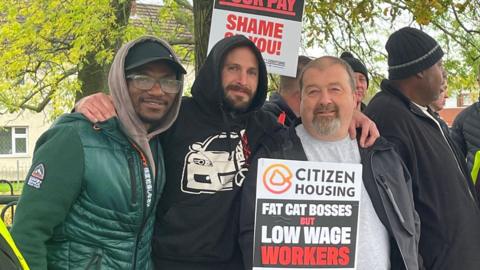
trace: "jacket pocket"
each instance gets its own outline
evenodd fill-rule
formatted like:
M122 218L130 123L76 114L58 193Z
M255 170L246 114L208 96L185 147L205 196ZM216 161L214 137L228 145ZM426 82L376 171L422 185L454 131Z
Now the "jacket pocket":
M92 257L88 264L87 265L85 269L86 270L100 270L101 268L102 255L98 253L94 253Z
M408 233L412 236L415 234L415 226L414 222L408 215L409 213L405 211L402 212L402 209L399 207L405 206L403 207L408 207L407 203L410 199L409 200L408 192L406 188L404 189L400 188L395 191L396 196L399 197L403 196L406 197L404 200L400 200L395 199L394 192L390 187L389 183L386 176L382 175L378 175L375 179L380 187L382 188L384 192L381 196L382 200L388 200L391 206L401 225L405 230ZM383 203L388 216L389 209L388 209L385 204L388 203L384 201ZM412 211L414 211L412 204Z

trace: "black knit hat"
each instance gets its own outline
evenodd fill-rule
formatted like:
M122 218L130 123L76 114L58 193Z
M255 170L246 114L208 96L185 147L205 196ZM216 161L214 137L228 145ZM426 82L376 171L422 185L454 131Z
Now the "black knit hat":
M342 59L348 63L350 65L354 72L360 73L363 74L366 78L368 87L369 81L368 71L365 65L360 60L356 58L349 52L343 52L340 57Z
M429 68L439 61L443 57L444 53L437 41L423 31L409 27L405 27L393 33L389 38L385 46L388 54L389 79L393 80L404 79Z

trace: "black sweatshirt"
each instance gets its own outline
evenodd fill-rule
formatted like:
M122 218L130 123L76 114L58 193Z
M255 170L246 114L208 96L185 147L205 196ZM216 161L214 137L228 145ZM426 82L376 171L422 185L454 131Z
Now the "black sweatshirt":
M267 74L265 64L259 51L251 41L242 36L235 36L221 40L215 45L201 68L192 88L192 97L184 97L176 123L161 137L164 150L166 173L166 187L158 206L153 243L153 257L156 269L206 269L210 270L221 269L243 269L242 257L239 249L238 240L239 195L247 167L248 152L256 145L250 142L256 141L262 132L258 130L259 123L269 120L259 110L266 99L267 87ZM252 103L246 113L235 113L226 109L223 102L224 96L221 79L221 67L227 53L235 47L250 47L258 59L259 67L259 83ZM254 131L245 133L249 125L258 127ZM246 137L242 143L242 136Z

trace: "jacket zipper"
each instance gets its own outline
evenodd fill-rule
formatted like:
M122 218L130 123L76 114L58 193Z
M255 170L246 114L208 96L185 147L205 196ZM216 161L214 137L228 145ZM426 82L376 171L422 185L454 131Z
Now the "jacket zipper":
M398 206L391 190L384 180L383 175L379 175L381 181L380 182L385 190L392 204L395 211L399 218L402 223L405 223L405 219L402 214Z
M372 175L375 179L374 172L375 172L373 168L373 156L377 151L378 150L373 150L370 156L370 169L372 173ZM407 263L405 259L406 257L401 247L399 246L397 241L396 240L398 249L401 255L404 266L407 267ZM388 196L392 195L393 198L393 195L391 191L385 183L383 183L383 177L381 182L385 185L384 186L391 192L388 193L387 191ZM394 206L395 211L399 211L398 206L394 200L393 202L391 198L392 203ZM399 216L402 223L404 222L404 218L403 215L400 214ZM387 219L388 221L388 217L387 215Z
M381 181L376 181L381 183L387 194L392 204L395 211L399 218L403 225L405 223L405 219L402 214L394 198L393 194L391 190L383 178L383 175L379 175ZM375 171L373 167L373 158L374 154L379 150L373 150L370 156L370 169L372 173L372 175L374 179L376 178L374 174Z
M128 163L130 176L131 188L131 198L132 204L135 204L137 201L137 196L136 192L137 192L135 177L135 169L133 157L131 154L129 154L127 159Z
M448 147L456 162L457 167L460 172L460 174L464 176L468 182L469 180L470 182L470 177L464 173L464 172L461 168L461 167L460 163L458 159L452 143L450 141L449 134L445 134L440 123L441 122L436 119L436 117L430 114L433 118L433 119L425 115L420 115L414 111L412 110L414 113L420 116L425 118L429 121L434 123L435 128L438 128L438 130L446 142ZM476 206L478 209L476 200L470 189L469 185L462 180L463 184L463 185L467 190L467 191L475 206ZM432 120L435 119L436 123Z
M146 206L147 194L145 184L145 172L149 167L146 158L141 150L133 143L132 144L137 151L139 155L142 162L143 172L139 173L141 174L141 180L143 195L143 199L142 206L143 210L142 215L142 221L139 232L136 236L135 244L135 248L133 260L133 268L131 269L136 269L137 257L138 251L139 239L144 229L146 222L145 217L146 219L146 210L147 212Z

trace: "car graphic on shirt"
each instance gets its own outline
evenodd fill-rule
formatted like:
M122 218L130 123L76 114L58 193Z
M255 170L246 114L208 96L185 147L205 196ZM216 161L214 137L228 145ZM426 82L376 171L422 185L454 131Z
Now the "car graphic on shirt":
M220 191L225 191L232 190L234 184L233 180L236 174L240 169L245 160L240 139L239 134L235 132L230 132L228 137L226 132L208 137L204 142L195 142L189 146L189 151L185 158L182 180L182 191L188 193L200 194L201 193L214 193Z

